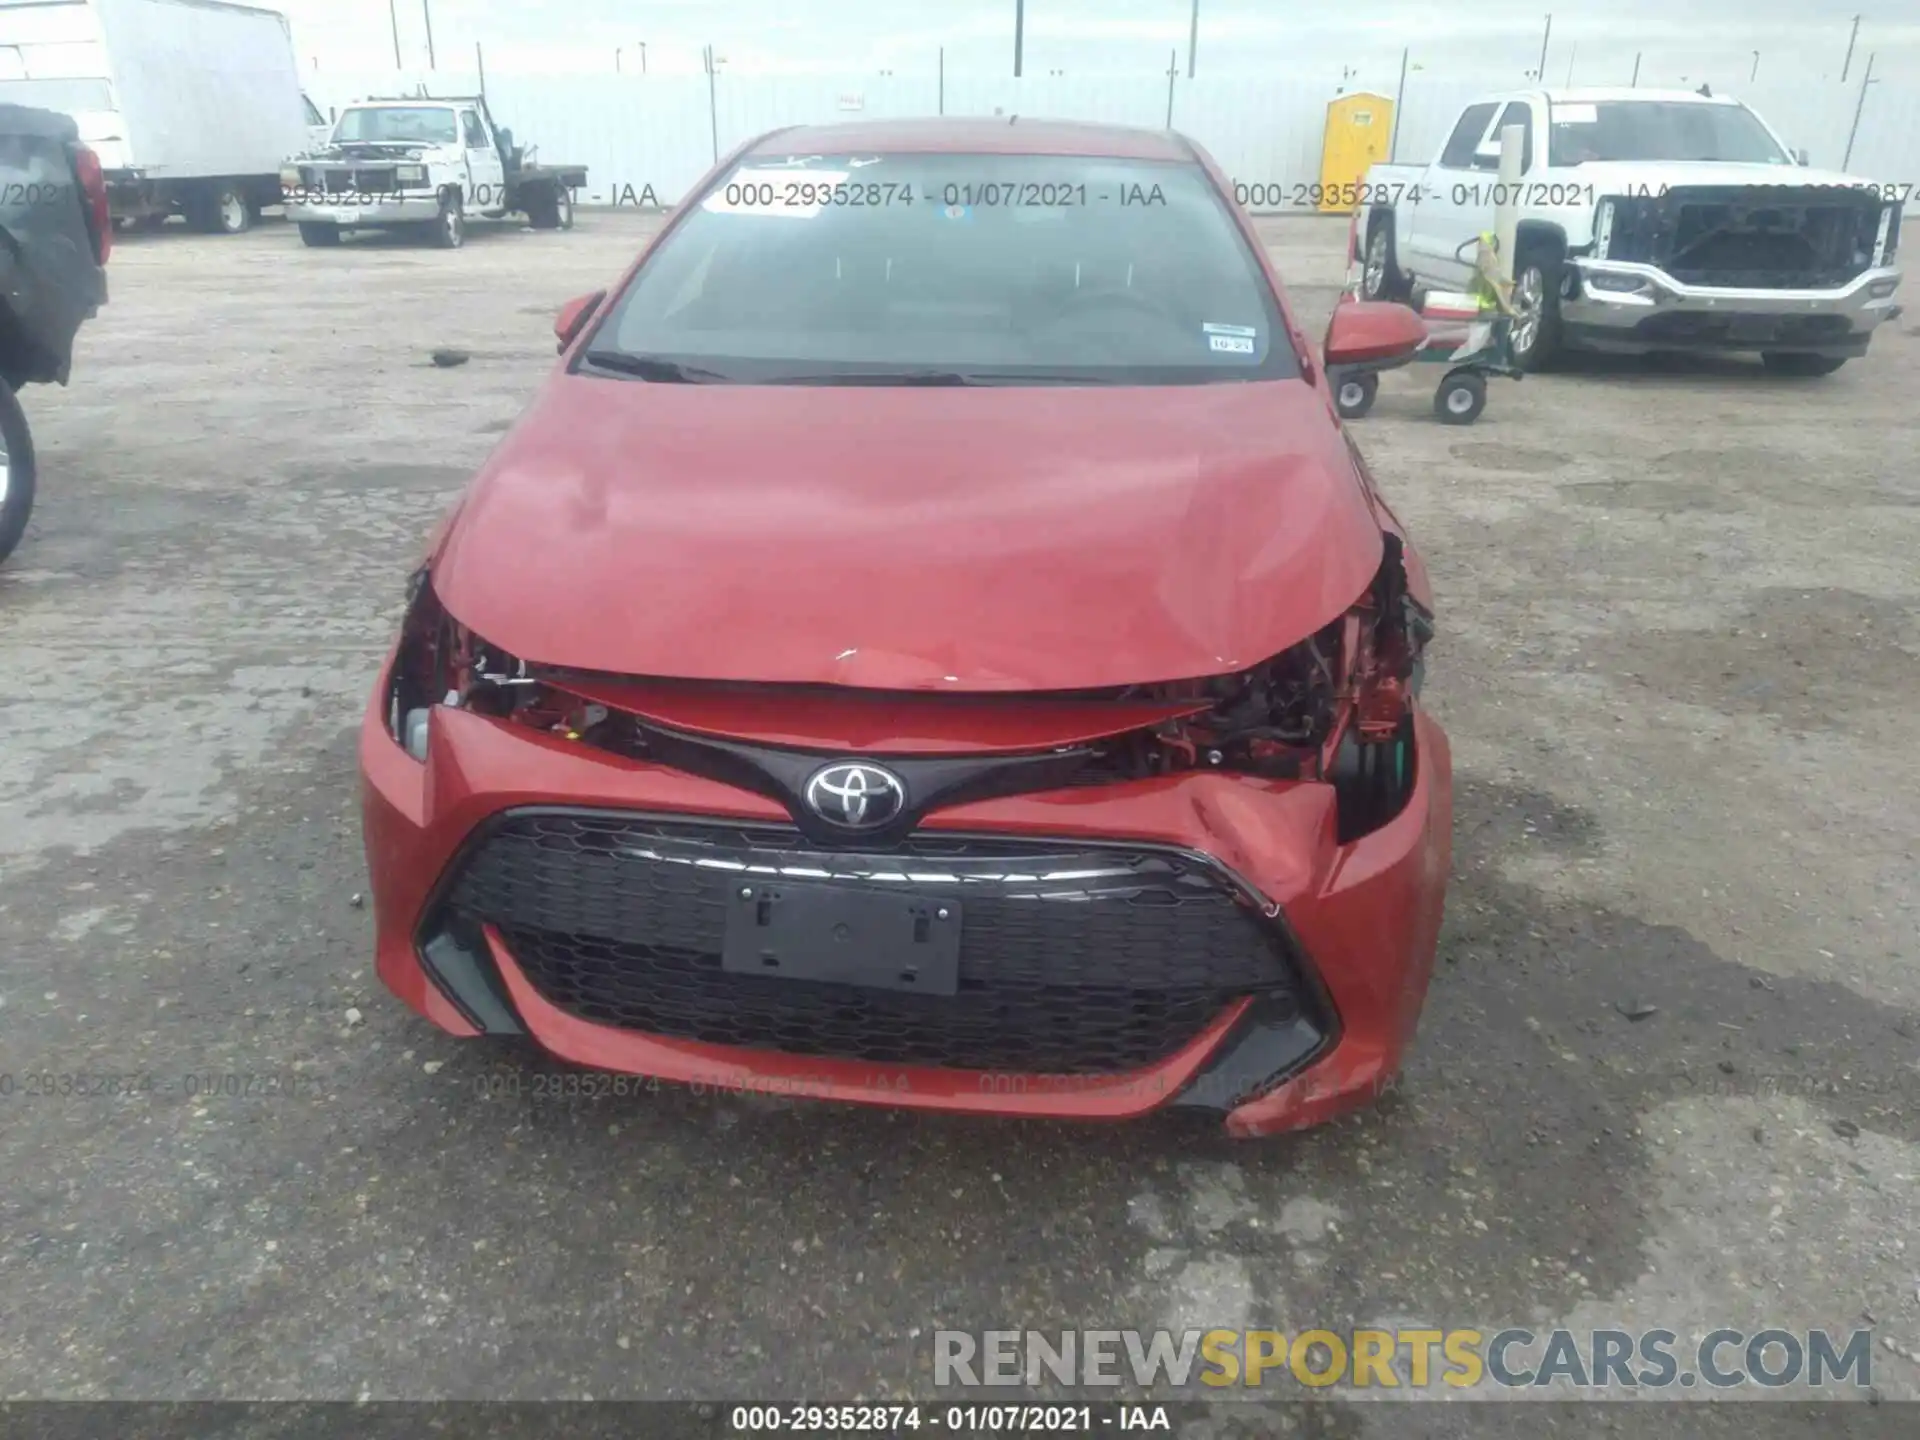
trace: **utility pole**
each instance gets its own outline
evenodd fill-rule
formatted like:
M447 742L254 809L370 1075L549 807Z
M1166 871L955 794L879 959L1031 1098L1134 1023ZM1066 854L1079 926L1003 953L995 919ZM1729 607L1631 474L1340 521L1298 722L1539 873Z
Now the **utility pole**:
M1846 148L1841 167L1844 171L1850 164L1851 155L1863 111L1868 89L1875 82L1872 77L1873 65L1878 52L1870 52Z
M1404 95L1410 47L1403 47L1403 51L1398 84L1394 104L1393 122L1391 129L1388 163L1393 163L1397 150L1397 138Z
M425 26L430 72L436 68L430 10L430 0L422 0L423 14Z
M1199 6L1200 0L1192 0L1189 43L1189 55L1187 75L1190 80L1195 77L1195 54L1197 47L1197 33Z
M397 22L396 0L389 0L389 4L395 67L397 71L403 69L403 64Z
M1577 58L1577 38L1571 49L1568 68L1566 85L1572 86L1575 62Z
M1546 16L1546 22L1537 74L1543 87L1545 83L1545 72L1544 68L1549 46L1551 31L1551 15L1549 12Z
M1016 0L1016 15L1013 74L1017 78L1022 76L1024 31L1024 0Z
M1843 84L1847 79L1861 21L1861 15L1855 15L1852 21L1852 26L1842 73L1840 79Z
M646 58L647 42L637 42L640 54L641 72L643 76L647 73L647 63Z
M1635 59L1632 78L1630 82L1630 88L1637 88L1637 81L1640 71L1643 52L1637 52Z
M1753 62L1752 69L1750 73L1750 83L1757 79L1757 71L1760 55L1760 51L1756 50L1752 52L1753 56Z
M1168 73L1168 90L1166 128L1171 131L1174 104L1175 84L1178 74L1178 64L1177 49L1170 51L1170 59Z
M718 163L716 72L717 64L711 43L704 47L703 55L709 81L710 127L713 162Z
M485 97L485 82L484 59L481 42L475 41L475 52L480 94L483 100Z
M938 50L938 114L944 116L944 46Z

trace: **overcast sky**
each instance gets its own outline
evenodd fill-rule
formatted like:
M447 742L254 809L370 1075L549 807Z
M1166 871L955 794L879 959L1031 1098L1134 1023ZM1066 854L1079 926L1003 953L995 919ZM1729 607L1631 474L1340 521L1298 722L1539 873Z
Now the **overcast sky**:
M1876 76L1920 78L1920 2L1886 0L1492 0L1450 5L1424 0L1200 0L1198 72L1339 71L1349 63L1376 88L1396 73L1403 44L1425 69L1521 83L1538 63L1546 11L1553 14L1546 73L1548 83L1626 84L1642 52L1641 84L1745 84L1758 57L1759 77L1838 81L1854 13L1864 15L1852 78L1859 79L1869 50L1878 50ZM430 5L435 50L441 66L470 65L475 41L485 44L488 69L639 70L639 42L644 42L648 73L698 73L702 46L711 42L731 71L932 72L943 46L949 74L1011 74L1015 0L526 0L391 0L407 67L426 63L424 5ZM1184 72L1191 0L1026 0L1026 74L1162 71L1176 48ZM302 64L323 73L393 65L390 0L267 0L290 14Z

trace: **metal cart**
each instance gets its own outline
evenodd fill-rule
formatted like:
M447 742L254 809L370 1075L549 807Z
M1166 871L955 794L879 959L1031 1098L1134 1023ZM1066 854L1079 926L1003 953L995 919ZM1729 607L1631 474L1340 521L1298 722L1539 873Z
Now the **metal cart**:
M1447 367L1434 396L1434 413L1443 424L1471 425L1485 409L1488 377L1523 378L1510 345L1513 314L1507 284L1499 279L1493 236L1485 234L1467 244L1479 246L1472 288L1461 292L1428 292L1421 297L1420 313L1428 338L1414 353L1384 361L1339 367L1330 373L1338 413L1347 420L1366 416L1377 397L1380 372L1414 363L1438 363ZM1358 298L1358 279L1351 279L1341 303Z

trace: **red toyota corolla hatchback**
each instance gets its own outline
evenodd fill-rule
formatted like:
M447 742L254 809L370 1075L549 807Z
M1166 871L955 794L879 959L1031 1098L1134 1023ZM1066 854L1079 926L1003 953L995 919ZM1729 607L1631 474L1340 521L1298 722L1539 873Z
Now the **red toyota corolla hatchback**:
M522 1033L576 1064L719 1088L1000 1114L1118 1119L1176 1105L1214 1111L1239 1136L1306 1126L1373 1095L1395 1074L1427 989L1449 864L1449 746L1418 700L1431 603L1425 572L1332 411L1324 366L1300 330L1257 236L1210 159L1176 134L1058 123L945 120L792 128L752 141L714 168L616 287L566 307L557 368L436 534L364 720L364 819L383 981L429 1020L458 1035ZM1336 312L1335 359L1404 328L1374 306Z

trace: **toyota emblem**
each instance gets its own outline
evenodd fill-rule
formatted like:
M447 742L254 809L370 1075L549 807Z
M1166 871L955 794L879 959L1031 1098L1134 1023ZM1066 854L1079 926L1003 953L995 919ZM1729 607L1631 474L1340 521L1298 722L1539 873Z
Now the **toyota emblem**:
M809 809L827 823L849 830L872 830L897 820L907 805L904 783L890 771L874 765L856 762L840 762L823 767L814 773L805 786L804 799Z

